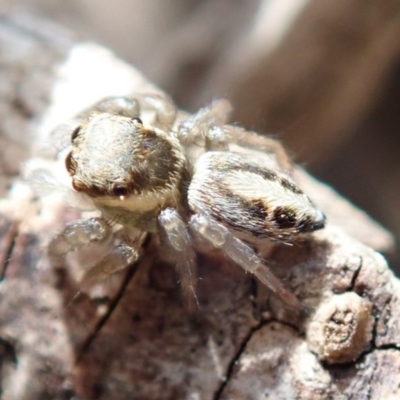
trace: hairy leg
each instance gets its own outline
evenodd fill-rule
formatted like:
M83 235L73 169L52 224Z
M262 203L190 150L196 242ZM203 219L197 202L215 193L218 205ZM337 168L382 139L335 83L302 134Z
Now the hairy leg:
M195 254L193 250L190 236L183 221L176 210L171 208L167 208L160 213L158 219L161 230L165 237L167 243L176 263L176 268L179 275L184 300L187 304L190 311L194 311L199 305L195 290L197 277L196 274L196 261Z
M200 214L194 214L190 220L189 225L194 235L199 235L211 242L216 247L220 248L236 263L248 272L252 273L266 286L286 303L290 307L296 310L300 310L301 306L295 295L289 291L264 263L252 248L236 237L223 225L212 219Z
M69 252L94 242L101 243L105 243L111 239L112 235L112 231L110 226L105 221L100 218L92 218L87 220L79 220L68 223L64 229L60 233L53 237L48 246L48 253L50 257L57 257L64 256Z
M53 237L48 246L48 254L51 261L56 268L67 253L93 243L109 245L113 238L113 233L110 226L102 218L92 218L88 220L80 220L69 223L60 233ZM114 273L123 269L132 263L137 261L140 255L139 247L141 244L141 240L136 243L121 242L115 246L111 246L110 252L89 269L83 277L81 284L82 290L89 289L92 284L106 279Z
M133 118L142 116L142 113L151 113L154 120L152 124L161 129L168 131L172 126L176 118L177 110L172 101L165 95L154 93L134 93L132 97L109 97L102 100L93 107L90 108L79 115L76 121L87 119L93 111L104 112L120 115Z
M284 172L289 173L292 171L293 167L289 156L281 143L277 140L267 136L258 134L233 125L227 125L225 129L230 139L231 143L235 143L236 145L262 153L268 153L274 156L278 165Z
M204 142L204 145L207 151L218 150L228 150L228 145L229 139L223 126L227 123L232 108L230 104L227 100L222 99L213 101L210 105L199 110L199 111L183 121L178 127L178 138L183 143L190 143L195 142L200 143Z
M175 121L177 114L177 109L175 105L170 98L165 95L157 94L138 93L133 95L139 102L141 110L145 112L150 112L149 111L154 113L154 120L153 125L165 131L169 131L172 127Z

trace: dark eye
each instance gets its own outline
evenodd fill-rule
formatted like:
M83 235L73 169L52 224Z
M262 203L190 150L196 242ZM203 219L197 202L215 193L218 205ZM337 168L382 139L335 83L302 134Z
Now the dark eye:
M112 190L113 194L114 195L118 197L122 196L126 196L128 193L128 188L122 184L118 183L115 183Z
M72 181L72 185L75 190L79 192L82 191L83 191L83 187L80 181L79 180L73 179Z
M142 125L143 125L143 123L141 119L137 117L133 117L135 118L132 118L132 122Z
M78 135L81 128L80 124L77 128L76 127L72 133L71 137L71 141L74 141Z
M65 162L66 168L70 175L74 175L76 171L76 166L74 162L72 157L72 153L70 152L67 156L65 160Z

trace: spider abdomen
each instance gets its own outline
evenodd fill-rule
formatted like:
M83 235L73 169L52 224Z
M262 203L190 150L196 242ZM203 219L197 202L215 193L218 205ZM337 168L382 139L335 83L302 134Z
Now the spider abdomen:
M324 226L325 217L299 187L285 175L254 162L250 156L226 152L215 151L206 153L201 156L195 166L195 172L188 191L188 198L191 209L196 212L207 215L221 222L230 229L258 237L265 237L275 240L290 241L291 237L299 233L313 231Z

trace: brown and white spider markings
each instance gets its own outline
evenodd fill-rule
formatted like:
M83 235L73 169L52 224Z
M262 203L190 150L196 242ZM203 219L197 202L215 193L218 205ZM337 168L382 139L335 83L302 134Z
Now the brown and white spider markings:
M250 133L243 139L243 129L226 124L230 108L228 101L220 100L186 118L178 120L175 106L166 97L156 94L139 94L132 98L117 97L105 99L81 114L67 127L76 126L69 133L71 140L65 162L74 190L90 200L94 209L101 211L101 217L71 222L51 240L48 251L51 258L63 256L90 243L111 243L117 234L119 239L106 256L87 271L82 283L86 285L95 280L100 280L138 260L141 250L142 241L137 239L139 232L159 233L162 241L174 257L185 301L194 306L196 300L196 256L192 245L198 240L206 241L218 248L246 271L253 274L289 306L298 309L299 301L273 274L254 249L261 239L291 243L298 235L324 228L325 216L291 178L287 155L276 141ZM269 165L264 159L239 150L243 145L256 149L258 153L271 152L279 161ZM152 114L152 124L142 123L146 114Z

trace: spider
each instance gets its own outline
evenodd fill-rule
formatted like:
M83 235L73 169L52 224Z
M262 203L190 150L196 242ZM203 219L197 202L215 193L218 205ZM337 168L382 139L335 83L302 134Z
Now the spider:
M231 105L225 100L219 100L189 116L179 118L173 102L160 94L138 94L131 98L123 97L106 98L82 113L71 123L58 129L63 134L68 133L70 137L65 163L72 185L71 190L89 200L93 208L101 212L100 217L68 223L63 231L54 236L48 245L48 253L54 259L92 243L109 243L108 253L87 271L83 279L83 285L103 279L137 261L142 253L143 237L148 233L157 233L174 258L184 298L190 304L196 304L196 254L194 248L196 242L204 241L222 250L227 257L255 276L289 306L298 309L299 303L295 295L274 275L255 249L259 241L269 240L290 243L299 235L324 228L325 216L291 178L291 166L285 153L278 142L227 124ZM276 158L276 162L267 163L264 155L269 152Z

